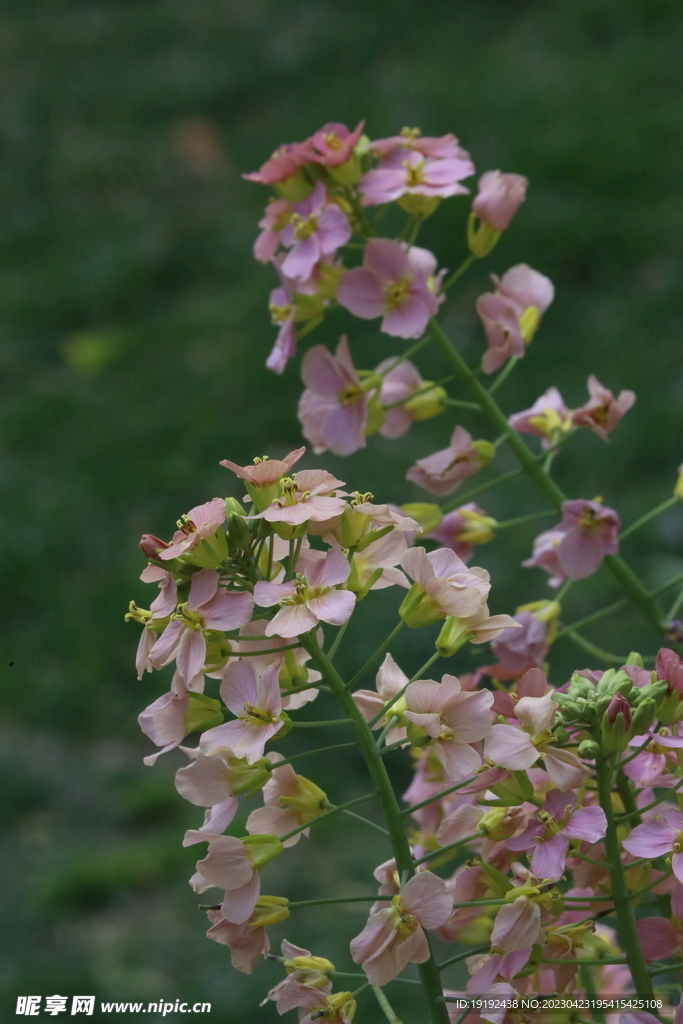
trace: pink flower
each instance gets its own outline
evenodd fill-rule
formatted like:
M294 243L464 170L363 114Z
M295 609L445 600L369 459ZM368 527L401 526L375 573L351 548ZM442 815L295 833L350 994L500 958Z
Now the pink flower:
M500 663L506 668L516 671L520 671L529 667L541 665L549 649L546 642L547 630L547 624L541 622L528 611L522 611L514 616L515 621L521 624L522 629L511 628L504 630L497 638L492 641L492 648Z
M459 146L458 140L451 132L439 137L422 136L419 129L404 128L399 135L377 140L370 143L370 150L380 158L386 158L397 150L413 150L423 155L434 159L455 160L470 160L469 154Z
M266 456L254 459L254 464L247 466L239 466L227 459L221 460L220 465L231 470L240 479L245 480L245 485L252 499L258 504L261 497L265 494L269 494L270 490L277 485L280 478L287 474L306 451L305 447L301 447L287 454L284 460L273 460ZM273 500L269 497L265 503L266 507Z
M403 603L400 613L409 624L417 626L430 624L448 616L465 617L474 615L484 610L490 586L488 572L478 567L468 568L453 551L443 548L427 553L423 547L414 547L405 552L401 560L402 567L415 582Z
M270 948L270 944L265 927L248 922L237 925L226 920L220 910L208 910L207 915L213 926L206 933L207 937L230 948L231 952L231 963L234 968L244 973L250 974L261 956L265 956Z
M553 784L564 793L580 787L590 774L572 751L560 749L555 746L555 737L551 730L558 707L550 692L541 697L524 696L516 702L515 711L518 722L527 730L509 724L496 724L492 728L485 747L485 758L494 764L513 771L530 769L540 758Z
M162 560L169 560L183 555L190 551L203 540L212 536L225 520L225 500L220 498L214 498L213 500L193 508L185 515L181 517L183 525L175 532L171 544L158 553L157 557Z
M174 617L152 649L149 657L154 667L160 669L176 658L178 672L186 686L202 670L206 657L206 642L204 631L237 629L250 620L255 601L250 594L218 590L218 573L207 568L192 575L188 603L179 606Z
M387 653L376 677L376 691L360 689L355 691L352 695L355 702L363 714L364 719L368 722L383 708L386 703L407 686L409 679L396 663L391 654ZM406 707L405 696L396 701L384 717L380 719L373 727L377 729L384 727L392 716L398 716L400 722ZM406 728L400 725L391 729L385 740L389 744L406 738Z
M525 345L529 343L543 314L554 298L554 286L548 278L524 264L519 264L507 271L502 279L491 274L497 291L481 295L477 301L477 311L482 321L489 347L482 360L484 372L491 373L513 356L519 358L525 355Z
M196 864L198 874L195 878L196 891L201 891L214 886L225 890L224 898L220 908L222 916L231 923L240 925L248 921L254 910L260 894L259 870L282 851L283 846L275 836L252 836L242 840L232 836L220 836L209 843L207 856Z
M278 678L279 668L275 665L268 666L260 677L249 661L237 661L229 665L220 688L221 697L236 719L204 732L201 737L200 746L203 753L211 755L228 746L236 757L244 757L251 765L263 756L265 745L284 725L281 717L282 707Z
M551 386L529 409L513 414L508 421L511 427L518 432L531 434L543 438L543 447L549 447L554 435L567 430L571 424L571 414L557 388Z
M441 281L436 276L437 260L429 251L415 247L406 248L398 242L384 238L370 238L366 244L362 266L348 271L340 280L337 291L337 301L353 314L363 319L374 319L382 315L381 330L389 335L408 339L421 337L430 318L436 314L440 300L436 296Z
M363 931L350 944L353 961L361 964L371 984L382 986L398 976L408 963L424 963L430 958L430 952L423 928L432 929L440 927L449 919L452 906L452 898L444 881L427 870L410 878L399 895L394 897L390 906L371 914Z
M659 680L665 680L669 685L669 693L677 692L683 699L683 663L678 655L672 650L665 648L661 648L658 653L655 666L656 678Z
M608 439L607 435L617 426L626 411L632 407L636 400L635 392L628 390L622 390L616 399L612 392L601 384L595 376L590 375L587 383L590 399L586 404L575 411L572 416L574 427L586 426L604 440Z
M468 154L461 151L459 156L452 158L430 157L414 149L400 147L395 149L382 159L378 168L369 171L360 179L359 188L366 205L378 205L394 201L405 195L422 196L433 198L442 198L460 194L466 194L469 190L459 183L474 173L474 166Z
M644 917L636 921L636 928L642 951L646 961L663 960L675 955L683 945L683 886L678 882L671 894L672 921L662 917Z
M278 1013L283 1014L295 1007L301 1005L302 990L311 989L317 991L323 998L331 994L332 986L327 973L335 968L329 960L312 956L310 951L297 946L285 939L281 944L281 950L288 973L286 978L271 989L260 1005L264 1006L269 1000L277 1003Z
M424 730L433 741L435 753L441 763L448 778L454 782L460 781L481 766L481 757L471 744L485 738L491 731L490 709L493 702L493 694L489 691L462 692L459 681L454 676L444 675L441 683L428 680L420 680L410 684L405 695L406 705L405 718Z
M144 763L149 766L153 765L158 757L179 745L188 733L186 718L189 707L189 695L170 692L159 697L137 717L141 729L161 750L144 758Z
M479 191L472 204L474 213L496 231L501 232L507 229L526 196L528 181L526 177L512 173L503 173L496 170L484 173L478 183Z
M345 504L342 498L330 495L343 483L324 470L302 470L290 478L285 478L279 488L280 496L274 498L263 511L247 518L254 519L263 518L268 522L281 524L286 527L296 527L308 522L317 523L327 522L342 514L345 508Z
M299 1007L299 1024L318 1024L321 1020L327 1024L351 1024L356 1011L356 1003L351 992L338 992L330 995L319 989L304 985L298 985L297 990L292 989L288 994L287 1003L289 1008ZM305 1010L310 1011L302 1016Z
M249 816L246 827L249 834L268 834L282 836L324 813L329 806L326 795L322 790L309 780L295 773L291 765L285 765L273 769L272 778L263 786L264 807L254 810ZM283 843L285 847L294 846L303 835L308 836L309 830L304 829ZM269 759L271 763L282 759L281 755L270 752Z
M558 550L561 543L564 538L564 531L556 528L538 535L534 541L532 557L521 563L525 567L541 567L552 576L547 584L555 589L560 587L567 577L564 569L559 561Z
M558 559L566 575L572 579L580 579L589 576L599 568L605 555L615 553L619 550L618 535L620 528L620 520L616 512L596 501L578 499L562 503L563 518L558 528L564 535L557 550Z
M315 453L319 454L329 449L339 455L347 455L366 446L366 430L368 411L368 395L362 386L348 347L346 335L340 338L334 357L323 344L309 349L302 362L301 373L306 388L299 401L298 414L304 436L312 444Z
M395 584L408 590L410 585L402 571L396 567L400 562L407 549L407 544L399 528L395 528L392 532L373 541L372 534L381 532L380 530L370 531L364 539L364 547L353 555L351 573L344 588L356 594L359 600L371 590L385 589Z
M320 621L339 626L351 616L355 603L355 597L351 592L333 589L347 579L351 568L347 559L340 550L330 550L324 559L315 562L307 571L307 576L298 575L296 580L280 584L270 583L263 581L257 583L254 590L255 602L262 607L269 607L279 604L281 608L265 628L265 635L270 636L295 637L315 627Z
M219 754L207 756L197 749L193 763L176 771L175 781L176 787L181 796L193 804L210 809L198 834L194 832L189 835L190 841L183 844L189 845L202 839L204 834L222 834L231 822L238 808L238 801L234 793L235 772L228 763L234 752L223 748Z
M515 851L533 850L531 861L531 870L538 878L558 880L563 874L570 839L578 839L591 845L604 837L607 829L607 821L603 810L597 806L591 806L576 810L576 795L571 793L566 796L554 789L548 794L542 811L533 817L521 834L505 841L508 849Z
M348 220L338 205L329 199L322 183L318 182L313 191L306 199L294 205L288 223L281 231L279 237L282 245L290 250L281 265L282 274L294 281L305 281L309 279L315 267L324 256L332 256L340 246L348 241L352 233Z
M625 850L637 858L644 857L653 860L668 853L673 853L671 863L674 874L679 882L683 882L683 811L671 805L664 805L653 819L635 827L622 844Z
M541 935L541 907L526 895L521 895L512 902L501 907L496 917L491 935L492 946L496 946L508 953L520 951L525 951L538 942Z
M416 367L408 360L403 360L396 365L396 357L389 357L376 367L375 373L382 375L382 382L380 392L380 400L383 406L394 406L387 409L384 421L379 429L380 435L392 439L404 436L415 419L422 418L419 408L410 404L411 396L422 389L425 383ZM424 399L429 398L431 391L419 396ZM435 387L434 392L439 391Z
M308 140L309 151L311 160L327 167L338 167L350 159L363 131L365 121L361 120L352 133L344 123L327 123Z
M253 249L254 255L259 262L266 263L273 259L279 246L279 235L288 222L291 211L291 204L285 200L271 197L265 210L264 216L258 224L262 230L255 241Z
M674 776L670 774L671 784L661 777L666 769L674 770L677 766L676 749L683 747L683 736L670 735L670 730L656 723L650 730L651 742L636 756L623 767L623 772L639 786L664 785L673 784ZM632 736L629 747L638 748L645 743L647 736Z
M258 171L242 174L243 179L266 185L280 184L296 176L299 171L309 158L309 148L306 143L291 143L279 147Z
M494 538L496 521L486 515L484 511L473 502L469 502L446 514L437 528L424 535L426 539L434 540L445 547L450 548L466 564L471 559L475 543L484 543Z
M297 710L318 697L319 690L314 687L291 694L288 691L306 682L314 683L321 679L320 672L306 667L306 662L310 660L310 655L302 647L278 653L278 648L289 646L289 640L284 638L268 637L262 640L251 640L250 636L264 636L264 625L262 620L254 620L241 629L238 648L235 653L241 655L247 653L249 662L257 672L262 672L269 665L276 665L279 672L279 681L283 710ZM262 654L258 651L269 651L273 653ZM322 630L318 639L322 643Z
M452 493L467 477L475 473L490 461L495 451L488 442L473 442L471 435L462 426L456 426L448 447L419 460L406 474L406 478L434 494L442 496Z

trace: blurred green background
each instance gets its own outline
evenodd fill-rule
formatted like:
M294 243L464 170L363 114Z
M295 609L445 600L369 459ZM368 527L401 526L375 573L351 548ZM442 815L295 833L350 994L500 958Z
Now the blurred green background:
M92 993L106 999L209 999L225 1024L268 1024L278 1019L274 1006L256 1007L280 970L263 964L250 979L231 970L228 950L204 939L205 920L186 881L202 848L181 849L182 832L202 815L178 798L171 782L180 754L147 769L135 716L165 688L159 675L136 682L133 660L139 629L122 621L128 600L149 601L136 540L144 530L168 537L179 514L216 494L241 493L218 460L281 455L301 442L294 409L301 385L295 363L281 380L263 368L274 334L265 309L275 274L251 260L251 246L267 190L240 180L282 142L302 139L327 120L366 121L375 138L418 124L428 135L455 131L481 171L497 167L530 177L529 199L486 265L473 268L443 310L443 322L473 363L484 345L473 307L488 274L524 260L554 279L558 293L527 358L500 395L508 412L526 407L553 382L573 406L583 403L589 371L614 390L632 386L639 399L608 445L585 431L562 452L556 475L571 496L601 496L629 522L670 494L683 450L679 436L683 359L679 298L683 197L680 174L682 9L667 0L368 0L97 0L5 0L0 9L2 182L0 302L2 547L3 819L0 978L11 1016L17 994ZM388 855L381 836L355 827L326 828L269 867L266 891L298 896L370 891L368 870ZM447 415L417 426L398 444L376 438L348 461L325 456L320 463L380 501L426 498L403 480L411 461L445 444L455 422ZM493 574L492 611L550 594L541 570L517 570L538 530L532 523L478 550L476 560ZM623 552L652 587L683 570L682 514L675 508L625 543ZM333 916L305 910L273 930L350 969L347 941L362 925L363 911L352 907ZM394 623L396 593L370 596L344 646L344 664L356 667ZM397 350L392 340L341 312L330 316L309 341L333 346L344 329L362 367ZM467 199L446 201L420 238L450 268L463 259ZM613 650L657 649L633 612L586 634ZM360 763L343 772L331 756L305 768L335 799L367 788ZM480 500L487 512L504 519L543 507L527 482L517 482ZM563 614L567 622L619 595L605 570L571 591ZM427 658L433 638L430 630L405 636L397 651L409 673ZM591 659L562 640L552 654L555 683ZM427 376L446 373L431 355L420 362ZM365 1002L356 1020L374 1022L379 1011ZM420 1020L420 1010L395 998L408 1020ZM407 768L396 758L397 787L408 782ZM477 436L492 436L474 420L462 420ZM495 468L513 466L502 450ZM476 664L463 656L453 672Z

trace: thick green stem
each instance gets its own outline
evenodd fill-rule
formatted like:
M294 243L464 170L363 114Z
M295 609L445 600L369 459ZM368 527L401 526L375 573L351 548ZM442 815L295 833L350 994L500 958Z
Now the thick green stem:
M401 1020L396 1014L382 990L379 986L372 985L372 990L389 1023L390 1024L402 1024Z
M600 755L596 761L596 774L598 798L607 820L607 831L604 841L612 888L612 895L618 920L622 947L626 956L638 996L652 997L654 993L636 930L633 905L628 892L612 801L612 785L613 769L612 762Z
M429 329L436 344L456 376L460 379L472 399L478 402L496 430L507 433L507 442L523 469L552 506L559 510L566 497L559 487L544 470L520 435L509 426L507 418L495 400L478 379L436 321L431 320ZM632 602L658 634L662 634L662 617L655 603L648 595L641 582L626 563L617 555L606 555L604 563L620 583Z
M311 634L301 636L301 644L310 655L327 681L343 712L353 719L357 741L378 794L387 829L389 833L398 872L409 879L415 873L414 862L398 803L385 766L376 748L372 732L341 677L320 648ZM449 1024L448 1014L444 1005L436 1001L443 994L437 969L433 956L426 963L419 965L419 972L429 1007L429 1024Z

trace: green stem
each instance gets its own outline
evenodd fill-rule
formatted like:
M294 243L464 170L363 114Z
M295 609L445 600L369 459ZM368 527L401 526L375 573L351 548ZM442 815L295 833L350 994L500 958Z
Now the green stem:
M381 750L386 736L391 729L400 721L400 717L397 715L391 715L388 721L376 741L376 750Z
M395 1013L381 988L375 985L371 986L373 992L389 1023L390 1024L402 1024L401 1020Z
M538 512L518 517L497 523L495 527L496 531L523 524L542 518L556 515L555 510L544 510Z
M524 471L536 485L552 506L559 510L566 497L560 488L545 472L521 436L510 427L507 418L491 394L485 389L436 321L431 320L429 329L435 342L454 373L461 381L472 399L479 403L493 425L499 432L507 432L509 445ZM620 583L632 602L658 634L662 632L662 617L656 605L647 593L637 576L619 556L614 554L605 556L604 563Z
M676 785L670 789L667 789L663 796L656 799L644 807L633 810L628 813L619 816L617 820L619 824L631 819L640 817L646 812L666 801L669 796L677 792L683 785L683 778L681 778Z
M467 401L463 400L453 399L450 397L444 400L447 405L466 409L475 410L481 412L481 410L477 403ZM451 377L447 379L453 379ZM384 408L390 408L389 406Z
M649 521L657 516L661 513L675 504L679 503L680 499L674 495L646 513L633 523L620 532L619 539L620 543L627 537Z
M367 661L356 673L346 685L349 690L360 680L379 657L386 651L400 631L405 627L405 622L401 619L398 624L392 631L382 644Z
M601 755L596 759L596 775L598 799L607 820L607 829L604 841L607 861L609 861L613 898L621 935L621 946L625 953L632 976L636 992L641 996L652 997L654 993L636 930L634 913L627 886L612 802L612 781L613 769L612 762Z
M353 718L357 741L380 799L380 803L390 837L398 872L409 878L413 876L415 870L413 857L398 803L385 766L375 747L375 741L372 732L340 675L320 648L314 636L308 634L301 637L301 644L310 655L325 678L345 714ZM431 956L427 962L419 965L419 971L429 1008L430 1024L450 1024L445 1006L437 1003L437 997L443 995L435 960Z
M352 724L352 718L343 718L338 719L319 721L304 721L292 720L291 723L292 727L303 728L332 727L332 726L347 725Z
M446 513L461 505L466 503L475 496L501 483L514 478L518 477L523 474L521 469L515 469L498 476L476 487L471 489L459 497L441 507L442 512Z
M586 639L573 629L566 634L571 641L584 650L608 664L624 664L627 659L628 655L617 655L606 651Z
M401 812L404 816L414 812L472 783L473 779L469 777L464 780L414 805L410 806Z
M361 902L376 902L378 898L376 894L372 896L339 897L290 902L288 906L295 909L317 906L341 904Z
M475 260L476 257L471 253L460 265L448 279L447 279L442 288L443 291L447 291L466 271L472 264Z
M344 804L336 806L332 806L322 814L315 817L280 837L280 841L283 842L325 818L337 813L344 811L351 807L376 799L377 794L373 792L344 803ZM279 762L274 766L278 767L283 762Z
M452 957L438 965L439 972L455 963L460 962L468 957L482 953L486 953L490 952L490 944L486 944L478 947L468 949L464 952Z
M460 840L447 845L431 852L418 859L415 863L419 865L430 862L442 855L450 852L480 837L486 833L480 830L472 834L467 836Z
M556 640L568 634L576 629L580 628L614 612L627 605L627 599L621 599L615 602L564 627L557 632L555 639Z
M386 837L390 837L388 831L378 824L345 808L344 807L343 813L371 827Z
M518 361L518 357L511 357L507 362L505 366L498 375L488 390L488 394L491 395L495 393L505 381L510 374L514 369Z
M368 725L371 728L388 712L395 703L401 699L410 685L417 680L422 678L423 674L443 655L438 650L407 682L383 707L373 718L369 720ZM397 745L392 743L392 747ZM400 742L404 744L405 740Z
M327 746L301 752L283 760L275 762L270 762L271 767L279 767L293 762L303 757L311 756L316 754L323 753L327 755L331 751L356 748L358 744L354 741L346 743Z
M334 640L328 652L328 657L333 660L342 639L350 621L349 617L338 630Z

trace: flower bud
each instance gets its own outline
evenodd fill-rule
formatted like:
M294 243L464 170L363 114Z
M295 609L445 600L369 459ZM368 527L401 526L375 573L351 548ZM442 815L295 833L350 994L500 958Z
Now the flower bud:
M447 392L441 387L434 385L429 381L423 381L423 385L418 394L403 403L403 407L415 421L427 420L441 413L446 407ZM423 390L429 386L429 390Z
M301 201L308 197L313 190L314 185L306 176L302 168L299 168L296 173L280 181L272 183L274 189L277 194L291 203L296 203Z
M495 457L496 449L492 443L486 440L476 440L471 443L478 455L479 469L486 465Z
M646 701L641 701L633 713L632 717L630 735L642 735L647 732L654 723L656 714L656 706L655 701L651 699L644 700Z
M631 711L628 702L619 694L613 697L608 705L602 718L602 737L604 750L609 753L621 752L627 748L629 736L629 727L631 723ZM627 725L626 712L629 716Z
M683 501L683 463L678 469L678 476L673 492L674 495Z
M240 516L246 516L247 512L243 507L238 500L233 497L229 497L225 499L226 515L227 519L231 513L235 513Z
M228 538L231 546L235 551L249 551L252 543L252 535L248 526L243 516L236 512L230 511L227 517Z
M656 707L656 717L663 725L668 725L681 720L683 717L683 703L678 692L674 691L664 696Z
M408 503L401 506L401 510L408 516L412 518L420 525L422 533L430 533L439 526L443 519L443 515L440 506L432 503L419 502L415 503Z
M284 960L283 964L288 974L296 973L298 982L310 988L324 988L329 982L328 974L336 970L334 964L325 958L314 956L297 956L288 960Z
M144 534L139 541L139 547L146 556L151 559L158 559L159 550L162 550L170 546L170 545L152 534Z
M183 561L204 568L216 569L229 555L227 535L223 529L219 528L209 537L204 539L183 557Z
M195 732L201 732L222 724L223 720L222 706L220 702L203 694L188 690L189 704L185 717L185 726L188 733Z
M460 543L483 544L495 539L497 522L494 518L466 508L460 508L457 513L465 522L464 528L455 536L455 540Z
M600 746L595 740L585 739L578 746L577 751L578 757L592 760L596 758L600 751Z
M633 665L642 668L644 667L643 659L641 655L637 652L631 650L626 661L626 665Z
M610 724L614 724L619 713L623 713L625 728L630 728L632 718L630 705L628 701L622 693L617 693L610 702L607 709L607 717Z

